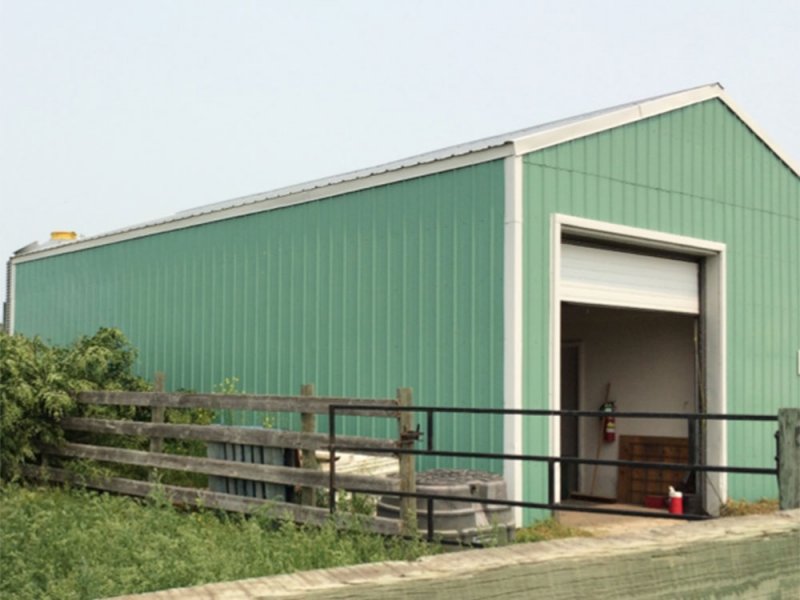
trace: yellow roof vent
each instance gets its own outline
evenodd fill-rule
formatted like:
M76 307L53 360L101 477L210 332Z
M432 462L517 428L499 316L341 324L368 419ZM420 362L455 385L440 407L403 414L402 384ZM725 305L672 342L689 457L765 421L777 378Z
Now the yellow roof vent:
M52 231L50 237L51 241L71 241L77 239L78 236L76 232L72 231Z

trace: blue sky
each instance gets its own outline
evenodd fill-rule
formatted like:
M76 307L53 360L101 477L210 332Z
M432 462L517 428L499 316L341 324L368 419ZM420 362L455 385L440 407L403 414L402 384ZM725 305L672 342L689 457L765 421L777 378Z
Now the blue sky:
M15 250L60 228L95 234L202 205L369 166L445 146L718 80L736 101L795 161L800 160L800 41L800 1L578 1L310 1L0 0L0 253L4 260Z

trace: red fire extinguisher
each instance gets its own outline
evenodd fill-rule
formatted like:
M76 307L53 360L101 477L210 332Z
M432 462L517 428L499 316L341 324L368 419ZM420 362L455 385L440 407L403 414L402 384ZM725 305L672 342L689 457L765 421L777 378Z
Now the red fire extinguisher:
M614 442L616 438L616 422L613 413L615 410L615 406L614 402L608 401L601 406L601 411L609 414L602 417L602 429L604 442Z

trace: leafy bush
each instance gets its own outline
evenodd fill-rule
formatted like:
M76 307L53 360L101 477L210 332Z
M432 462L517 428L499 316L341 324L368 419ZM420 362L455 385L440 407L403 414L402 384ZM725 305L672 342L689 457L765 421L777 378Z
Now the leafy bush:
M136 351L118 329L102 328L94 336L81 338L68 347L49 346L38 338L31 339L21 335L10 335L0 332L0 479L4 481L13 480L19 477L21 464L35 459L38 446L45 444L57 444L65 438L59 424L61 417L76 411L74 398L78 391L94 389L117 390L149 390L148 382L133 374L132 368L136 359Z
M0 407L2 411L0 418L0 477L5 480L17 478L21 464L34 458L38 444L55 444L64 437L58 423L59 419L74 407L69 378L60 365L61 354L38 339L31 340L20 336L11 336L0 332Z
M149 382L133 373L133 369L138 353L119 329L113 328L100 328L97 333L90 337L83 336L70 346L56 350L62 354L61 363L75 391L88 390L113 390L146 391L152 389Z
M104 597L304 570L384 560L411 560L440 550L416 540L388 539L359 529L339 530L330 521L321 527L296 525L263 513L254 518L215 513L211 511L181 512L157 497L148 502L85 491L56 488L25 488L12 484L0 489L0 563L3 575L0 579L0 597L24 599L54 598L63 599Z

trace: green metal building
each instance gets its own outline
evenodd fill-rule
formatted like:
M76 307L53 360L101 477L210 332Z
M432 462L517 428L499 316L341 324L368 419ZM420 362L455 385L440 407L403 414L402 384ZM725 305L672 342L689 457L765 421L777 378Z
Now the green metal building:
M597 408L608 398L621 410L775 413L779 407L800 405L800 168L778 149L717 85L708 85L458 146L366 170L205 207L158 221L68 243L29 247L11 257L6 322L12 331L65 343L102 326L120 327L140 351L140 373L167 372L169 387L210 391L226 377L239 377L241 388L252 393L296 393L303 382L314 382L320 395L391 397L398 386L412 386L417 405L526 408ZM617 458L622 439L690 438L686 422L617 421L617 441L604 443L596 420L461 415L438 420L435 434L438 448ZM704 432L703 457L710 463L769 467L775 451L771 425L710 423ZM776 482L764 477L712 475L704 483L706 509L714 512L722 499L776 496ZM547 497L545 466L534 463L473 461L470 466L504 471L513 498L542 502ZM616 468L560 470L557 496L577 492L617 497L621 484ZM364 434L381 433L372 419L348 425Z

